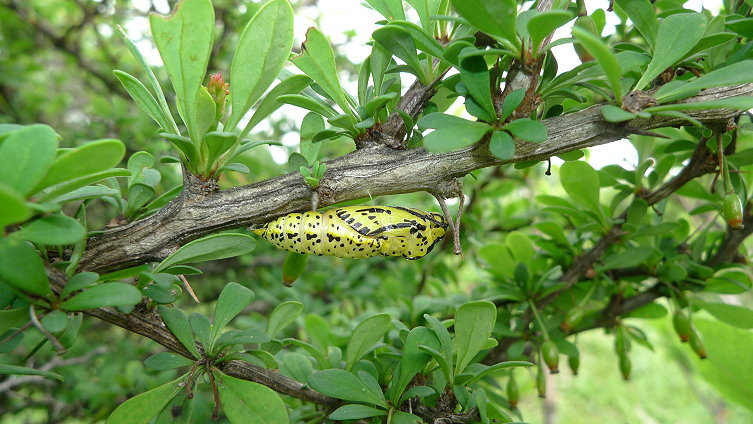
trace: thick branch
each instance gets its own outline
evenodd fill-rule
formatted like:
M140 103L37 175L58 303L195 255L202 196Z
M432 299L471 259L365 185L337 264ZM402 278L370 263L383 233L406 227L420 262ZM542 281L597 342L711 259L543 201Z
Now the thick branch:
M424 191L439 192L445 183L476 169L513 162L544 159L557 154L619 140L634 130L644 130L683 124L679 119L662 117L633 120L626 128L603 121L597 105L578 112L545 120L550 139L538 144L518 142L515 155L511 160L501 161L491 156L483 143L455 152L434 154L421 149L398 151L382 146L361 149L327 163L327 172L319 189L319 205L323 206L364 197ZM287 213L308 210L312 193L299 174L288 174L279 177L209 195L176 200L158 213L143 220L109 230L91 240L81 264L82 269L99 272L119 269L162 259L186 242L217 231L263 223ZM709 90L687 101L695 102L753 94L753 84ZM723 122L740 112L726 109L687 112L693 117L703 122Z

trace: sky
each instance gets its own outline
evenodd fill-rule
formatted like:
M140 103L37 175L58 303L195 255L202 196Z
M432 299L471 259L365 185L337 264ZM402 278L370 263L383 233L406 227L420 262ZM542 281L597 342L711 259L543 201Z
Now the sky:
M296 44L300 44L305 38L306 31L309 27L318 25L315 18L319 18L319 27L351 62L360 63L370 54L370 47L365 44L370 40L370 34L378 27L374 22L383 19L381 15L355 0L319 0L315 6L304 6L296 9L294 37ZM622 140L607 144L590 148L589 163L596 168L612 164L635 166L637 162L637 155L635 150L627 140ZM560 73L571 69L580 63L570 44L553 47L552 51L557 59ZM689 0L684 6L689 9L698 10L704 8L716 11L721 8L721 0ZM137 45L150 63L161 64L157 51L148 38ZM125 27L128 34L142 34L149 31L145 13L143 18L136 18ZM285 106L276 113L278 117L285 116L297 122L302 120L307 111L291 106ZM282 164L287 161L288 149L271 145L270 150L275 161ZM609 0L585 0L589 14L598 8L607 9ZM572 22L555 32L553 40L570 37ZM604 33L608 34L614 31L614 26L619 20L612 14L607 12L607 22ZM298 144L298 134L288 133L283 138L283 143L290 148ZM155 6L160 13L169 13L167 0L154 0ZM149 0L134 0L136 7L144 12L148 11ZM355 80L348 84L343 84L346 90L352 93L356 92ZM463 115L462 104L449 111ZM413 81L403 76L403 83L406 88ZM261 130L265 128L263 122L257 129ZM554 158L555 165L559 159Z

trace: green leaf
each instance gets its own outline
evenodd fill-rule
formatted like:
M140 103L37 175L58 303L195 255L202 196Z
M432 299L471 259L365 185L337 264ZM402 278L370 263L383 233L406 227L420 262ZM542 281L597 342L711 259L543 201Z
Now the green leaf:
M704 309L717 319L727 324L735 327L748 329L753 327L753 310L743 306L723 303L710 302L706 302L695 298L692 303Z
M464 124L445 127L436 130L424 136L424 147L431 152L445 152L452 151L467 147L477 142L487 133L493 128L482 123L467 121Z
M201 135L198 132L196 120L196 99L203 81L212 47L213 32L215 23L213 7L210 0L181 0L169 16L152 14L148 17L153 37L177 96L178 111L186 124L191 138L197 145Z
M155 194L155 190L151 187L145 184L139 183L131 184L128 190L128 201L125 213L126 217L131 217L145 205L149 200L153 198Z
M192 420L193 411L196 403L193 392L189 393L189 390L180 390L177 395L173 397L167 405L163 408L161 412L153 422L153 424L191 424L195 421Z
M215 131L213 131L206 134L204 141L207 147L207 155L206 159L207 165L211 170L211 165L215 163L219 157L230 149L238 141L238 136L234 133Z
M211 324L209 320L205 315L198 313L192 313L188 319L193 333L195 337L201 344L205 350L210 348L211 342L210 338L211 328Z
M654 7L648 0L617 0L617 4L628 16L640 33L646 40L651 50L655 50L656 36L658 28L658 22Z
M366 0L368 4L389 20L405 20L404 12L401 0Z
M503 120L508 118L517 108L525 97L526 89L518 89L509 93L503 102L500 119Z
M585 154L582 150L573 150L575 151L571 151L559 154L556 156L558 157L564 161L573 161L578 160L586 155Z
M654 249L643 247L630 247L621 252L615 254L609 255L603 260L602 265L599 269L603 271L614 269L629 268L641 265L653 255Z
M306 95L294 94L286 94L278 97L278 101L282 103L289 104L306 109L328 118L336 115L337 114L335 110L325 103L319 100L310 97Z
M250 174L250 170L245 164L239 163L235 162L237 163L230 163L220 168L220 171L227 171L225 170L233 171L245 174Z
M217 372L218 389L223 409L229 421L233 424L276 424L289 422L288 414L284 403L278 394L270 388L254 382L239 379Z
M315 390L321 393L332 397L349 401L366 403L384 407L386 408L386 400L371 392L366 384L350 372L340 369L329 369L321 371L315 371L308 379L308 385Z
M474 26L483 32L500 39L504 39L512 42L516 41L515 24L515 20L517 13L517 3L513 0L453 0L453 5L459 15L466 19Z
M194 125L197 139L203 141L204 136L215 123L216 119L217 106L212 96L208 91L206 87L201 86L196 97ZM194 143L194 145L199 145L199 143ZM202 155L205 153L202 149Z
M100 185L94 186L87 186L79 188L57 197L50 199L50 202L60 204L74 201L107 197L119 197L121 194L120 190Z
M183 311L178 308L164 305L159 305L159 312L164 323L177 339L189 350L196 359L200 358L201 356L195 344L190 324Z
M439 7L439 2L435 0L406 0L413 8L417 13L422 26L425 31L430 32L431 30L431 19L432 15L436 15Z
M371 350L376 343L382 339L384 335L392 326L389 314L383 313L370 316L359 323L354 330L347 347L346 362L346 369L351 370L354 364Z
M473 98L484 110L488 116L489 121L496 121L496 112L492 101L491 94L490 76L486 60L480 56L470 56L460 59L460 67L459 69L462 81Z
M432 356L419 349L421 345L427 346L437 351L441 349L441 345L434 331L425 327L416 327L409 332L404 342L403 353L400 363L400 367L399 380L395 382L395 387L389 388L393 391L391 397L393 401L399 400L408 384L421 369L431 360Z
M693 80L679 84L665 84L655 93L654 97L658 102L663 103L688 97L694 95L703 89L715 87L742 84L753 82L753 76L749 71L753 65L753 60L746 60L721 68L716 69Z
M747 110L753 108L753 96L739 96L730 98L706 101L682 103L666 104L650 107L643 110L650 113L665 111L676 110L700 110L726 108L740 110Z
M71 244L83 238L85 234L85 230L81 224L76 220L67 216L56 214L43 217L34 221L19 231L11 234L11 237L30 241L38 244L54 246Z
M156 98L162 111L162 115L168 120L170 126L164 130L179 135L180 133L172 116L168 106L162 89L154 73L141 53L131 40L129 38L121 26L117 25L117 32L120 38L124 42L131 53L147 74L150 85L156 94Z
M416 46L412 36L405 30L397 26L386 26L376 30L372 34L373 39L392 54L402 60L415 72L418 77L419 81L425 85L429 83L427 74L416 52Z
M602 68L612 89L617 104L621 106L622 98L622 93L621 82L622 70L615 56L601 38L575 25L572 30L572 34L578 41L596 60Z
M58 310L54 310L47 314L40 320L43 327L51 333L54 334L58 334L64 330L67 326L69 321L68 316L65 312Z
M72 192L80 188L96 182L108 179L107 178L128 176L131 174L128 170L120 168L116 168L94 173L89 175L71 180L51 187L41 193L40 200L47 201L60 198L63 194Z
M562 186L570 197L577 202L595 212L600 213L600 206L599 197L600 183L598 174L587 162L581 161L571 161L563 164L560 169L560 178Z
M25 375L40 376L51 379L55 379L62 382L65 379L60 375L53 372L40 370L31 368L6 364L0 364L0 375Z
M162 410L181 390L185 390L181 383L188 377L185 375L177 379L129 399L117 407L108 418L106 424L149 424L153 418L159 414Z
M436 58L442 59L444 50L441 44L425 30L412 22L404 21L394 21L389 24L388 27L393 26L401 28L410 34L414 41L417 48L422 51Z
M231 282L224 287L217 301L214 313L213 328L215 335L219 334L219 331L223 328L244 309L253 301L255 295L251 290L237 283Z
M420 424L424 422L421 418L413 414L406 412L396 410L392 417L392 424Z
M295 301L288 301L280 304L273 310L269 317L269 320L267 324L266 331L269 337L275 337L277 333L290 324L294 322L301 313L304 307L302 303Z
M3 310L0 310L0 335L4 334L7 331L12 328L19 328L30 320L28 307L24 306L19 308Z
M145 112L166 132L172 131L173 127L165 115L163 110L160 106L157 101L142 83L135 77L123 71L117 70L112 71L119 80L131 97L139 106Z
M121 140L111 139L104 139L90 142L62 154L55 159L44 178L31 191L32 193L60 183L108 170L118 164L125 154L125 148Z
M635 86L633 90L641 90L662 72L686 55L702 38L706 31L707 19L702 13L679 13L664 18L659 24L656 39L654 53L646 71Z
M370 372L362 370L357 370L358 377L366 386L371 393L375 396L379 398L386 404L386 401L382 389L377 381L375 376ZM373 370L377 373L375 367Z
M719 32L706 35L686 54L683 60L698 53L702 52L727 43L736 38L735 33L725 32ZM709 52L710 55L713 52Z
M504 362L500 362L494 365L490 366L486 368L482 371L476 374L463 384L469 386L487 376L496 373L497 371L504 370L517 367L531 367L535 364L527 361L506 361Z
M448 381L454 381L454 377L452 374L452 362L447 360L448 356L443 353L425 345L422 345L418 347L422 351L430 354L434 358L438 365L439 369L442 373L444 378Z
M22 222L31 217L32 213L31 209L26 204L22 196L12 188L0 182L0 204L4 206L0 210L0 231L4 231L4 227L11 224Z
M534 143L539 143L545 141L548 137L548 132L546 126L541 121L533 120L526 118L522 118L510 122L503 127L505 129L511 132L513 136Z
M733 268L723 268L715 273L711 278L708 278L704 291L726 294L737 294L747 292L753 285L752 277L747 269Z
M194 361L172 352L160 352L147 358L144 362L144 366L150 369L160 371L165 370L169 370L181 367L190 366L194 365Z
M606 105L601 107L600 111L602 115L607 122L622 122L634 119L636 118L636 115L621 108L613 105Z
M160 133L159 135L169 141L179 149L181 153L185 156L189 163L196 162L196 157L194 144L189 138L178 135L165 133Z
M4 238L0 238L0 282L19 290L40 296L45 296L51 292L43 261L39 256L34 248L25 242Z
M110 283L104 283L88 288L62 303L61 308L68 311L79 311L104 307L119 306L132 306L138 304L142 299L142 295L140 291L132 285L123 283L112 282Z
M420 129L432 128L436 129L453 126L460 126L467 125L471 126L488 127L488 125L481 123L470 121L469 120L452 115L436 112L434 112L422 117L417 123Z
M310 85L312 81L307 75L292 75L282 81L269 91L262 101L258 105L248 123L239 136L240 140L243 138L264 119L284 104L280 99L280 96L290 94L297 94Z
M293 42L293 11L287 0L273 0L264 4L250 20L241 34L230 69L232 93L231 98L232 112L227 121L226 129L232 131L243 116L268 88L276 78L290 54Z
M382 416L387 415L387 411L385 410L357 404L351 404L342 406L335 410L329 417L330 420L342 421L343 420L354 420L378 416Z
M394 92L389 92L389 93L376 97L367 102L363 107L365 112L365 116L373 117L377 115L377 113L391 101L397 97L397 94Z
M633 310L624 316L634 318L654 319L661 318L667 315L668 313L667 309L663 306L657 303L649 303L645 305Z
M444 357L448 366L448 372L446 376L449 381L453 376L453 364L452 360L453 346L449 332L445 326L436 318L428 314L424 314L423 316L428 322L430 327L436 334L441 346L440 354Z
M4 184L13 189L22 196L26 196L32 193L32 189L42 180L55 158L58 141L58 136L51 127L44 125L30 125L14 131L0 144L0 183ZM3 210L6 204L2 202Z
M540 13L532 17L528 20L527 27L531 40L531 46L534 52L537 52L541 44L546 37L557 29L573 19L572 14L566 11L556 10L552 10Z
M753 411L753 387L750 383L753 379L753 362L749 360L753 355L753 332L722 324L713 320L704 318L694 318L694 324L702 334L708 357L703 360L694 359L693 363L699 374L727 400L734 402L746 407L749 411Z
M255 240L250 235L234 233L226 233L224 234L215 234L190 242L183 246L174 253L161 262L154 270L154 272L159 272L171 266L179 264L200 262L227 258L241 255L253 251L256 244Z
M323 33L317 29L312 27L307 31L306 40L302 46L302 53L291 60L295 65L314 80L340 107L343 112L352 115L350 105L337 77L337 70L335 64L334 53L329 43Z
M250 328L252 329L240 330L230 330L223 333L217 339L216 345L220 346L224 345L245 344L260 344L269 342L271 340L264 331L256 328Z
M458 350L457 359L457 366L455 370L455 375L460 374L482 348L491 334L493 328L496 320L496 308L493 303L486 301L473 301L464 304L459 307L455 316L455 344Z
M507 132L501 131L494 131L490 139L489 148L492 155L498 159L505 160L512 158L514 155L516 146L514 140Z
M98 273L90 272L82 272L72 276L68 281L63 289L60 294L60 297L63 298L67 297L71 293L83 289L94 284L98 281L99 277Z

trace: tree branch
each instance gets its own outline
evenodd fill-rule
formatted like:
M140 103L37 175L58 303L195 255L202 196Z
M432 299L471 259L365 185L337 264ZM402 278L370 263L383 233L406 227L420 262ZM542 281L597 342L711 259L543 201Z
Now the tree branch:
M542 160L561 153L611 142L622 138L637 130L644 130L684 124L680 119L665 117L635 120L624 126L607 123L601 117L600 106L596 105L575 113L544 120L549 132L549 140L536 144L519 141L513 159L502 161L491 156L485 142L451 153L433 154L421 148L399 151L380 145L364 148L327 162L327 171L318 190L320 207L364 197L424 191L441 193L447 182L480 168L527 160ZM263 223L288 213L309 210L312 192L299 174L293 173L212 194L178 198L156 214L142 220L108 230L90 240L80 269L103 272L163 259L184 243L214 232ZM686 100L691 103L753 94L753 83L707 90L702 94ZM688 111L688 115L705 123L721 123L741 112L728 109Z
M187 358L194 359L190 353L174 335L168 330L156 310L146 308L145 303L140 303L130 314L124 314L113 308L101 308L84 311L87 314L153 340L166 348ZM311 389L304 384L281 374L275 371L238 360L231 360L217 365L222 372L234 377L259 383L264 385L278 392L292 396L302 400L324 405L331 406L339 404L339 400L323 395ZM58 292L65 286L67 279L61 272L49 266L47 270L50 282L54 290Z

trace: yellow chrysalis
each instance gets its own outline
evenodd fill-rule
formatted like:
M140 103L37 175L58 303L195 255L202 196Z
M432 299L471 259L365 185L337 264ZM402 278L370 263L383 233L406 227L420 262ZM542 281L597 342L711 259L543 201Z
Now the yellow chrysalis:
M412 260L419 259L429 253L435 244L443 238L448 227L447 223L442 215L412 208L377 206L349 206L318 212L314 211L289 214L276 219L252 231L281 249L304 254L336 256L343 258L365 258L378 255L389 256L401 256Z

